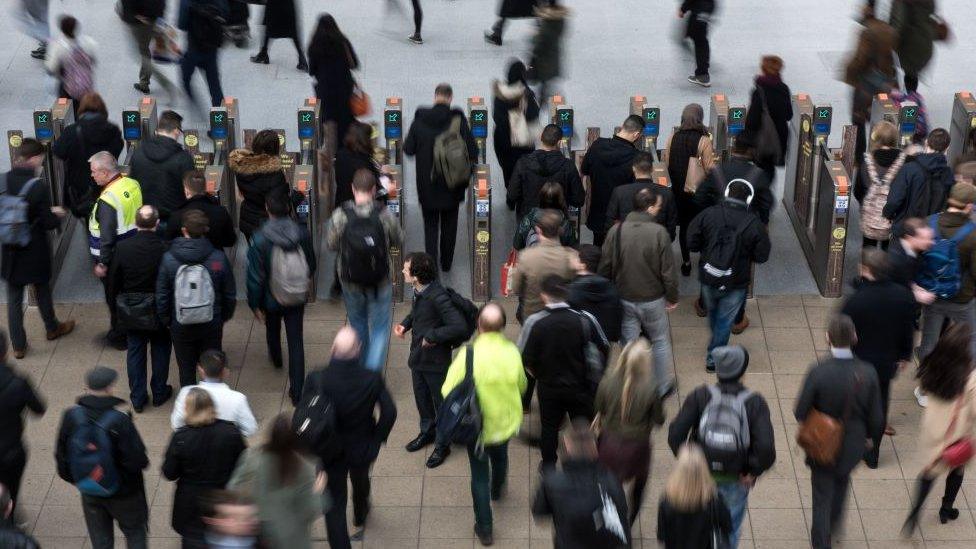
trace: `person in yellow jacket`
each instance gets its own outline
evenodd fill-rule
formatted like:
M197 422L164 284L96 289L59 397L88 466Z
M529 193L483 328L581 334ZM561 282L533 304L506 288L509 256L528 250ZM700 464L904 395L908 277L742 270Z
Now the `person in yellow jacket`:
M123 350L127 348L126 334L117 329L115 300L109 289L107 273L113 257L116 243L135 234L137 230L135 220L137 211L143 205L141 187L137 181L121 174L115 157L110 152L102 151L93 155L89 160L92 178L102 190L89 219L88 226L90 252L95 262L94 273L102 282L109 311L111 326L107 337L109 344L118 349Z
M474 530L483 545L490 545L492 541L492 515L490 501L500 499L506 482L508 466L508 441L518 433L523 418L521 396L528 385L518 347L503 334L507 318L504 311L497 303L487 303L478 315L478 334L473 343L473 376L483 424L479 448L469 447L468 452L471 471L471 486L476 524ZM462 348L448 369L442 391L444 396L462 382L466 374L466 353Z

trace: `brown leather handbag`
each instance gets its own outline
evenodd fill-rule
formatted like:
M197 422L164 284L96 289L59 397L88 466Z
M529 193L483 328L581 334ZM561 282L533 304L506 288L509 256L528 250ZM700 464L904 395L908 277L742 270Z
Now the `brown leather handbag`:
M847 396L842 420L837 419L814 408L809 411L806 417L800 425L796 437L797 443L804 451L809 459L821 466L831 466L835 464L843 443L844 433L844 424L849 420L854 396L857 392L860 383L859 376L855 373L855 381L853 389Z

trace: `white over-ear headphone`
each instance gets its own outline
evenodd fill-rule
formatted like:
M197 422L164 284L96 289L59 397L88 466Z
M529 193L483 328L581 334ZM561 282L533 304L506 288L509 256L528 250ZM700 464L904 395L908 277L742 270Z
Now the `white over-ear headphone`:
M739 177L728 182L725 189L724 196L728 199L731 185L738 182L745 185L749 189L750 195L745 200L747 207L750 206L752 201L755 196L755 191L753 185L748 181Z

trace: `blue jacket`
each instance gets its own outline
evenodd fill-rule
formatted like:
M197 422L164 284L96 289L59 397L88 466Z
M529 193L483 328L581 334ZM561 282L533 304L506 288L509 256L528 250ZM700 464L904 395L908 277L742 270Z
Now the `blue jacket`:
M248 306L253 310L275 311L281 308L270 291L271 259L272 249L276 245L287 251L302 247L310 269L310 274L314 277L317 262L309 233L305 227L288 218L282 219L269 219L253 237L247 256L246 281Z
M943 153L922 153L905 163L891 184L888 197L882 213L884 217L896 223L903 221L907 216L912 204L916 199L930 172L937 182L942 184L944 192L943 196L948 197L949 191L954 183L954 175ZM927 212L925 216L937 213L943 209L945 199L936 211Z
M236 285L231 265L223 251L215 249L210 241L205 238L190 239L186 238L177 238L171 244L169 251L163 255L156 286L156 301L157 313L162 324L168 326L175 322L173 318L174 282L179 267L186 264L202 264L209 272L213 283L215 296L214 311L214 321L227 322L233 315L236 303Z

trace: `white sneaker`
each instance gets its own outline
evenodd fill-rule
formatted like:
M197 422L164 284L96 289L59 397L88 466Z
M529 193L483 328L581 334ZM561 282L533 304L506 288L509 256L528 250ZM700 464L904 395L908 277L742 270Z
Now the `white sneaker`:
M924 408L927 407L927 396L921 392L920 386L914 389L914 395L919 405Z

